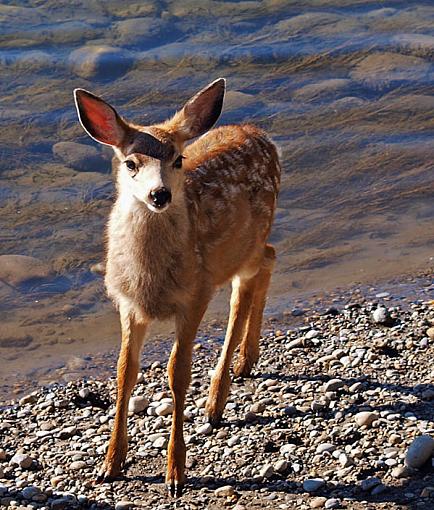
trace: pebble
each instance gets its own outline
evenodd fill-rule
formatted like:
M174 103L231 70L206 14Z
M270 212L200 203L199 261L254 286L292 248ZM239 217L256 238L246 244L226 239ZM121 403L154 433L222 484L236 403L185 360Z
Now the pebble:
M333 509L338 508L341 506L341 502L339 499L335 498L330 498L329 500L328 498L324 505L324 508L329 509Z
M226 485L218 488L214 491L214 494L218 497L232 497L235 493L234 487L230 485Z
M311 508L323 508L328 498L320 496L322 497L316 497L311 500L310 505Z
M434 327L429 327L431 328L427 329L426 333L428 337L432 340L434 340Z
M366 492L370 491L375 487L381 484L381 480L377 477L371 477L361 481L360 485L362 490Z
M142 396L132 396L129 401L128 410L133 413L137 414L142 412L148 407L149 403L148 399Z
M213 429L212 425L208 422L200 426L196 429L196 432L201 435L209 435L212 433Z
M320 454L326 452L330 452L330 453L336 450L336 446L334 444L330 443L321 443L316 449L316 453Z
M266 408L266 407L265 403L261 402L256 402L258 403L254 403L250 408L250 412L257 414L260 414L264 412Z
M261 467L259 473L261 477L266 478L270 478L274 473L274 469L272 465L270 464L265 464L265 465Z
M312 479L308 479L304 480L303 485L303 489L307 492L314 492L325 486L325 480L321 478L310 478Z
M378 420L379 416L376 412L368 411L364 411L357 413L354 417L355 421L359 426L363 426L370 427L375 420Z
M27 486L22 490L22 494L24 498L29 500L33 498L33 497L37 495L41 492L39 488L34 486Z
M164 449L166 448L168 444L168 440L167 438L162 436L156 439L155 440L152 445L154 447L152 448Z
M411 468L417 469L422 467L431 457L434 451L434 439L429 435L425 434L417 437L413 440L406 453L405 460L405 465Z
M256 371L267 376L243 381L234 379L221 427L217 431L202 421L208 390L209 350L206 337L202 342L203 349L195 353L201 361L193 367L191 391L187 394L184 429L188 453L187 464L190 480L204 480L197 488L197 500L187 503L193 510L217 505L233 508L236 503L235 482L247 487L237 508L254 506L276 508L351 508L354 499L362 509L361 499L380 495L389 489L378 477L391 480L394 487L386 497L394 502L408 491L430 503L431 473L422 472L426 479L410 477L414 470L404 465L405 448L417 434L433 435L432 422L419 413L419 407L430 405L422 396L429 390L432 373L425 359L434 345L430 341L422 357L418 339L425 337L432 313L426 305L409 304L410 312L394 307L389 310L398 318L396 327L379 329L372 324L372 303L343 308L341 315L314 315L307 326L271 334ZM160 497L158 486L146 493L134 482L94 486L92 482L99 468L109 440L115 408L113 400L107 410L92 405L91 395L111 400L116 390L114 378L102 383L90 379L34 391L19 404L2 408L0 422L1 447L0 466L5 477L0 483L0 498L10 498L18 507L31 504L45 509L84 507L95 505L120 509L124 503L159 510L169 510L169 502ZM129 450L128 458L133 470L141 464L162 470L166 459L170 428L172 403L161 362L141 371L152 401L144 412L130 413L128 420ZM28 471L8 462L12 454L25 452L35 460ZM320 332L321 345L314 339L306 343L304 334L312 330ZM225 489L209 490L220 479L231 485L225 496ZM294 339L303 341L296 353L285 346ZM414 387L415 391L401 392L399 386ZM418 378L418 362L423 367L424 375ZM86 401L75 404L77 394ZM304 368L311 361L308 377ZM397 480L407 477L403 486ZM341 363L347 358L352 361L347 365ZM290 486L291 499L285 498ZM364 480L368 472L373 477Z
M387 487L384 484L380 483L371 490L371 495L374 496L379 495L387 491Z
M82 461L75 461L70 464L70 469L73 470L77 470L75 471L81 470L87 467L87 466L86 462Z
M408 467L406 466L398 466L394 468L391 473L394 478L404 478L408 476L409 476L410 473Z
M380 306L373 312L372 316L375 323L381 324L385 324L390 320L390 316L387 309L384 307Z
M12 465L17 465L22 468L25 469L29 469L32 464L33 460L29 455L20 453L17 453L11 458L10 463Z
M167 416L172 414L173 412L173 404L169 403L162 403L162 404L158 406L155 410L155 411L158 416Z
M434 494L434 487L424 487L421 492L420 495L421 497L428 498L433 496Z
M330 379L324 386L324 391L327 392L334 392L342 388L344 385L343 381L339 379Z
M125 500L121 500L115 504L115 510L128 510L135 507L135 504L131 501Z
M288 468L288 462L285 460L279 460L273 465L274 471L280 473L284 473Z

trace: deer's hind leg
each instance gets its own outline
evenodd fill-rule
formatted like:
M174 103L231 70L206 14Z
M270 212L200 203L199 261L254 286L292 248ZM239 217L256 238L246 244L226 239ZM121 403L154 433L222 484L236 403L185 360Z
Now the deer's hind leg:
M249 312L253 301L255 285L255 277L246 280L236 275L232 281L232 290L230 306L230 314L223 348L213 376L211 382L209 394L206 406L206 413L211 424L216 425L220 422L229 392L230 388L230 367L233 354L241 341Z
M254 297L249 312L244 330L237 361L234 366L233 371L236 376L245 377L249 376L253 367L259 359L259 342L262 324L263 312L265 306L266 298L271 276L275 261L275 251L273 246L267 244L265 247L264 258L259 271L255 278Z

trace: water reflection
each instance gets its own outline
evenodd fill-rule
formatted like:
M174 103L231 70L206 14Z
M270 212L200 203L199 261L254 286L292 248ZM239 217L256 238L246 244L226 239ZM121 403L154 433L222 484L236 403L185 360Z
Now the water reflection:
M388 2L331 0L291 2L280 0L252 2L185 0L137 2L39 2L31 0L0 5L0 255L29 255L50 266L50 278L35 280L29 267L18 267L23 282L16 286L0 260L0 355L4 378L40 365L55 365L61 357L100 350L117 343L117 320L104 295L101 277L89 268L103 259L104 227L113 197L110 151L94 145L79 128L72 102L72 89L81 86L105 97L132 121L151 123L168 116L197 90L217 76L228 77L228 90L222 123L252 121L269 130L281 148L285 175L272 240L280 253L269 306L273 311L285 309L296 296L319 289L384 278L428 266L434 240L432 142L434 126L433 71L434 39L434 7L422 2ZM218 299L214 309L222 307Z

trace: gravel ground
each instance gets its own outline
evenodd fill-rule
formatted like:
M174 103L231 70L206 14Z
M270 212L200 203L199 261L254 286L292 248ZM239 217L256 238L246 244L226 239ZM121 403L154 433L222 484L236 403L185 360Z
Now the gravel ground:
M102 381L84 380L40 389L0 409L0 507L55 509L73 508L232 509L287 509L332 508L363 509L434 508L434 388L433 384L434 330L434 301L389 301L388 293L378 293L375 302L362 299L321 313L309 312L300 327L277 326L263 338L261 359L251 379L234 381L221 428L213 430L203 417L211 367L216 362L219 344L211 338L195 350L192 386L187 399L185 432L188 445L188 482L185 495L175 502L167 496L163 481L171 408L164 367L159 361L142 369L132 401L129 425L130 447L125 478L111 484L95 485L93 481L104 454L114 412L115 380Z

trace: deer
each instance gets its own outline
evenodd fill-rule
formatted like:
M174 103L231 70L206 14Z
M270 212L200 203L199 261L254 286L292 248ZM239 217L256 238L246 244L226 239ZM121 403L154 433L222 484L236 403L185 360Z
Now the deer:
M147 126L137 125L128 121L103 99L83 89L74 89L74 98L81 126L92 139L113 149L116 180L116 197L108 220L105 283L107 293L119 311L121 328L121 344L117 367L117 398L113 426L105 458L97 477L97 482L110 482L121 476L127 454L127 429L128 403L137 380L142 346L150 323L155 320L174 319L175 336L167 367L168 382L173 402L171 429L167 450L166 483L170 496L182 496L185 482L186 447L183 434L184 407L191 376L193 345L200 322L217 288L231 281L230 313L223 347L211 381L205 409L207 419L215 428L220 423L231 386L230 368L235 349L240 349L232 371L236 377L248 377L259 358L259 346L264 306L276 255L274 247L268 242L277 201L281 170L277 148L265 132L251 124L227 125L213 128L221 113L226 86L226 80L220 77L201 90L167 121Z

